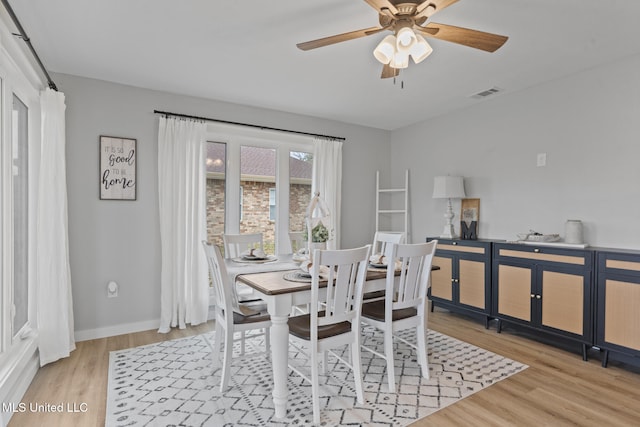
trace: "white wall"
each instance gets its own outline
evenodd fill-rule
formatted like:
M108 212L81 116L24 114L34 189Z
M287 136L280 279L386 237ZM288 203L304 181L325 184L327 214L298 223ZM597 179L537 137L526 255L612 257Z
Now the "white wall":
M372 238L374 225L375 191L375 171L379 170L389 176L389 132L291 114L153 91L56 73L53 77L60 90L65 93L67 106L67 171L69 205L70 251L76 336L80 340L159 327L160 246L157 198L157 116L152 111L159 110L345 137L343 182L342 247L348 247L368 243ZM138 161L137 201L99 201L98 140L100 135L137 138ZM119 297L107 298L106 285L112 279L120 284Z
M400 130L392 133L392 170L410 169L412 175L413 241L423 241L426 236L435 236L443 232L445 201L431 199L434 175L464 175L467 197L480 198L479 238L515 240L515 234L533 229L540 232L564 234L564 224L567 219L580 219L585 224L585 240L593 246L640 248L640 72L640 56L628 59L515 93L506 93L484 101L473 107ZM547 167L536 167L536 153L547 153ZM459 201L453 205L459 230Z

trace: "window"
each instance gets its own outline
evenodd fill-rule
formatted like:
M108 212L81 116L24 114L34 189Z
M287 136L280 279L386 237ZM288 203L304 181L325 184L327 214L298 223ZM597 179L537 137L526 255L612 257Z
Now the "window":
M275 221L276 217L276 189L274 188L270 188L269 191L269 220L271 221Z
M38 73L25 61L11 57L13 40L0 41L0 342L0 396L12 396L20 390L18 385L30 382L37 368L37 334L27 333L33 326L35 315L35 275L33 269L35 215L39 153L37 149L40 133L39 85L31 80ZM4 21L0 18L0 30L5 31Z
M11 134L12 158L12 176L13 210L12 214L13 226L13 303L14 309L12 327L12 337L16 336L21 329L27 324L28 318L28 198L28 127L27 123L28 111L27 107L18 97L13 95L13 104Z
M275 224L275 199L274 204L273 220L271 220L270 210L271 202L271 188L275 197L276 171L277 167L276 158L276 149L257 146L253 145L242 145L240 153L240 181L242 190L241 199L242 204L240 229L240 233L262 233L265 250L269 253L274 253L276 229Z
M34 193L30 191L34 184L31 176L34 171L31 162L31 145L38 136L33 134L35 128L31 123L33 114L37 114L38 109L34 107L35 99L30 97L28 88L9 84L13 79L3 79L0 73L0 177L0 273L1 280L0 292L0 393L4 393L2 379L10 373L2 368L13 366L16 359L25 356L24 351L35 350L35 340L29 336L22 334L30 328L33 317L34 280L33 263L30 256L33 227ZM11 375L21 375L14 371Z
M306 210L311 198L312 173L313 167L313 156L311 153L296 151L289 152L289 179L290 183L289 210L289 231L304 231Z
M284 253L290 249L289 230L299 231L304 223L304 214L310 199L313 142L310 137L255 129L212 122L208 124L208 139L218 141L226 145L225 215L224 232L232 234L262 232L265 249L268 253ZM290 169L303 165L291 173ZM207 212L211 211L212 207L208 205ZM296 202L292 203L292 195ZM304 187L306 191L299 191ZM303 176L299 176L302 170Z
M206 171L207 187L207 210L206 214L207 220L207 240L216 245L223 248L223 243L222 236L225 231L225 203L226 181L226 144L217 142L207 142L207 148Z

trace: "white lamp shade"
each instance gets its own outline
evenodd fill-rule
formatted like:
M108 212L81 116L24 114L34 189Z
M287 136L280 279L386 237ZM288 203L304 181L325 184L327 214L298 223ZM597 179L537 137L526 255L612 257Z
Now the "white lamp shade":
M434 183L433 198L464 198L465 196L463 177L459 176L436 176L434 179Z
M429 56L433 51L433 49L426 41L421 35L417 34L416 36L417 40L413 45L410 50L410 54L414 62L417 64L421 62Z
M373 52L374 56L377 60L383 64L389 64L394 56L396 44L396 39L394 35L388 35L380 42Z

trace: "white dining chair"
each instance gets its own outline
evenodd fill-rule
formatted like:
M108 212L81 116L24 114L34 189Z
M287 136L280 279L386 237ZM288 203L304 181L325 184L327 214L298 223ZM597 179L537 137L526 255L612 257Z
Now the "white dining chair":
M262 233L229 234L224 233L223 237L225 256L228 259L237 258L241 256L243 252L252 249L257 249L264 250Z
M203 244L215 293L215 337L212 346L212 360L214 366L218 366L221 345L224 341L224 351L220 387L221 393L227 388L230 374L230 367L232 362L234 341L241 341L241 350L238 359L246 355L244 350L245 340L263 336L265 341L265 354L269 355L269 329L271 325L270 317L264 306L238 303L234 300L232 288L223 258L218 247L203 240ZM262 333L245 335L245 331L262 330ZM236 332L241 334L241 339L233 339ZM258 353L252 352L250 356L254 356Z
M428 243L410 244L394 244L389 252L391 258L400 262L389 262L387 268L385 294L385 299L362 304L362 322L383 331L384 335L384 354L365 346L362 348L386 360L389 391L395 392L394 347L394 338L398 339L416 350L423 378L429 379L429 373L426 344L428 311L427 306L427 292L429 285L432 261L438 240L434 240ZM411 343L395 333L411 328L416 328L416 343ZM396 269L396 265L400 266L399 277Z
M297 231L295 232L289 232L290 243L291 247L291 254L297 254L302 249L306 248L306 242L304 239L304 231ZM292 311L292 315L300 314L304 314L308 313L308 304L303 304L305 305L293 306Z
M350 367L353 371L357 399L358 403L364 403L360 349L361 341L360 310L370 247L369 245L355 249L337 250L314 250L313 261L310 307L314 308L307 314L289 318L290 344L307 354L310 361L311 378L298 367L290 365L290 368L305 380L311 382L314 424L320 424L319 376L319 362L324 361L323 368L326 372L326 353L330 350L347 345L350 347L351 363L330 351L341 362ZM324 281L326 281L326 292L319 291ZM325 276L321 277L324 271Z
M372 255L382 254L383 255L387 252L387 247L393 244L401 244L405 242L405 234L401 232L375 232L372 247Z
M291 253L297 253L297 252L305 247L304 232L300 231L295 231L297 232L289 232L290 243L291 247Z
M387 260L391 259L386 252L392 248L393 244L400 244L405 242L405 234L400 232L376 232L373 239L371 257L373 258L384 255ZM384 289L365 293L363 299L363 303L384 299L385 293Z
M242 256L242 253L252 249L258 249L263 250L263 237L262 233L248 233L244 234L223 234L224 252L226 259L238 258ZM248 287L243 285L234 284L237 297L240 301L249 302L255 301L252 290Z

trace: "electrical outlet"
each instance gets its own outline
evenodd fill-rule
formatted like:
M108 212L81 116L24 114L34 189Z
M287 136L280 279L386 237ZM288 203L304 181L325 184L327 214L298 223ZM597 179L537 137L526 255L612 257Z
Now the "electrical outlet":
M547 154L545 153L541 153L537 154L537 167L542 167L546 166L546 160Z
M118 293L119 287L117 283L113 281L110 281L107 286L107 294L108 298L113 298L118 296Z

